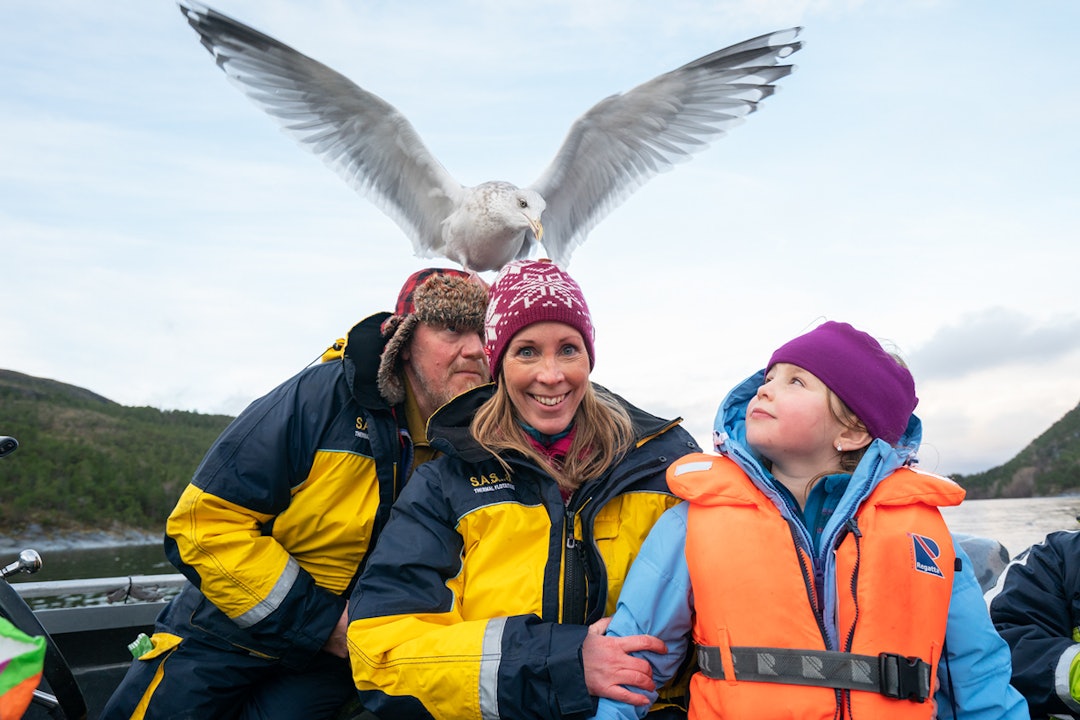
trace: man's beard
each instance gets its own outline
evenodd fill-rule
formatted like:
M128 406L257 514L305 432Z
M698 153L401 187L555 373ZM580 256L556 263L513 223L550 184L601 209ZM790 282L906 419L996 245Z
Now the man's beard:
M415 378L417 387L411 388L418 402L422 406L426 404L433 408L438 408L450 401L457 395L484 383L483 374L480 363L459 362L452 366L439 378L432 378L423 372L422 368L410 362L412 371L411 375ZM454 379L457 373L463 370L480 373L480 378L467 386L457 387L450 387L450 381Z

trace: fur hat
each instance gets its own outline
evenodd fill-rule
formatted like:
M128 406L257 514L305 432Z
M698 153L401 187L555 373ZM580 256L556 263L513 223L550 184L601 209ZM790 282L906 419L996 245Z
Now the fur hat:
M846 323L829 321L783 345L773 353L767 368L779 363L789 363L801 367L817 377L844 402L865 426L871 436L895 444L903 435L918 401L911 373L892 356L872 337Z
M584 341L590 362L590 368L595 365L594 346L594 331L589 310L579 285L564 271L549 259L513 261L504 266L490 288L490 299L485 320L485 351L488 357L492 380L497 380L503 356L507 346L514 335L527 326L538 322L553 321L564 323L579 331Z
M381 356L377 377L377 384L381 395L391 405L398 405L405 400L405 391L401 373L400 352L408 343L418 322L439 326L453 326L461 329L482 332L488 297L487 288L479 276L458 270L442 268L426 268L413 274L408 278L400 291L394 313L381 324L381 334L387 340Z

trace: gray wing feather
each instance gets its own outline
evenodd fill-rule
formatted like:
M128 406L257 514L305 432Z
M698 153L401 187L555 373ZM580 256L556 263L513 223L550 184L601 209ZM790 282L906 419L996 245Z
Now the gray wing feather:
M184 0L179 6L219 66L247 97L278 121L284 129L341 175L358 193L372 201L407 233L418 255L442 254L441 221L451 212L461 193L461 187L431 154L407 119L394 107L337 72L266 35L200 4Z
M543 244L551 258L565 267L571 254L598 222L649 179L698 153L757 109L757 104L776 90L772 83L792 72L793 66L776 64L802 47L796 39L802 28L794 28L763 35L715 52L644 83L627 92L605 98L576 120L551 164L531 187L546 199Z

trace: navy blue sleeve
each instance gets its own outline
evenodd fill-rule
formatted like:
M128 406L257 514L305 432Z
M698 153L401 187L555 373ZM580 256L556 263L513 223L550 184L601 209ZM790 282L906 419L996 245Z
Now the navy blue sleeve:
M1007 569L1001 592L991 602L990 613L996 629L1009 645L1012 653L1012 684L1027 698L1032 716L1044 716L1051 713L1077 713L1080 707L1069 695L1069 665L1080 649L1077 643L1078 607L1080 603L1080 582L1077 574L1080 563L1080 532L1051 533L1043 543L1033 546Z

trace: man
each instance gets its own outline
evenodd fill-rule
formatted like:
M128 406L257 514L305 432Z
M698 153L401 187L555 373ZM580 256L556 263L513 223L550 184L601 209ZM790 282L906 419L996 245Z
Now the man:
M345 645L346 601L396 497L415 466L435 456L424 435L427 418L449 399L489 379L481 337L488 292L478 277L450 269L425 269L411 275L402 289L393 315L381 312L362 321L350 330L341 358L308 368L247 407L213 444L166 523L166 556L191 580L159 616L151 646L140 654L100 717L104 718L328 718L354 694Z
M1030 716L1036 718L1080 716L1080 530L1050 532L1042 541L1022 551L1007 568L998 585L1001 589L990 603L990 615L999 633L1011 647L1011 683L1028 701Z

